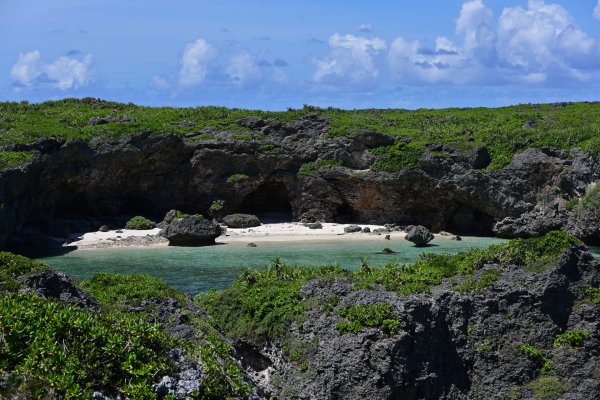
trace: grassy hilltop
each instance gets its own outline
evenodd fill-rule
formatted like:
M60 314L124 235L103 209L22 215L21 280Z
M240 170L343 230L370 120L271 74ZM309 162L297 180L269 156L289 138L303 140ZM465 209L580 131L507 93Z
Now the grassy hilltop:
M282 112L272 112L214 107L177 108L167 107L147 107L85 98L52 101L36 104L10 102L0 103L0 146L32 142L42 137L53 137L68 140L100 141L114 139L126 134L142 132L150 132L154 134L173 133L184 135L211 127L221 130L239 131L235 138L239 140L256 140L268 142L268 138L262 135L245 133L248 129L238 125L236 120L249 116L273 119L284 123L293 121L306 115L318 115L329 120L329 137L354 134L367 131L377 131L412 140L398 141L390 146L372 149L374 153L388 156L388 162L377 163L373 168L390 171L405 167L414 167L419 154L427 143L442 143L461 148L470 148L480 145L488 146L493 159L490 169L502 167L510 161L512 155L531 147L550 147L564 149L579 147L596 154L600 154L600 103L569 103L522 105L491 109L483 108L418 109L413 111L398 109L345 110L307 106ZM25 152L0 152L0 169L20 165L32 159L32 154ZM93 118L110 116L127 122L90 123ZM193 140L213 139L213 135L208 132L194 136Z

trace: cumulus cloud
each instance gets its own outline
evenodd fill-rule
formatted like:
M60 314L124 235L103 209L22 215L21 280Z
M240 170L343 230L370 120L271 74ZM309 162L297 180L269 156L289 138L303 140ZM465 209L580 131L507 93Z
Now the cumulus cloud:
M463 41L457 44L443 37L437 37L435 50L425 48L417 41L409 41L401 37L393 40L388 53L388 64L392 76L399 81L464 84L479 83L492 84L515 83L529 83L534 84L548 82L551 77L556 82L585 81L600 73L600 41L581 30L566 9L559 5L546 3L542 0L529 0L527 7L506 7L498 18L481 0L471 0L464 3L456 23L456 31Z
M150 82L150 87L157 90L162 91L171 90L172 86L167 77L160 75L155 75L151 77Z
M209 65L215 56L215 49L205 40L200 38L195 41L186 45L180 61L181 67L179 73L179 84L184 87L187 87L197 85L204 81L208 73Z
M259 63L248 51L242 51L230 57L229 63L226 69L226 72L230 79L235 82L242 85L260 79L261 73Z
M329 57L312 60L317 68L313 78L316 81L344 79L354 82L363 82L377 76L379 72L375 62L375 57L388 47L384 39L376 38L372 39L348 34L342 35L336 33L330 37L328 42L330 49Z
M93 59L92 55L88 54L81 59L67 56L61 56L51 63L47 63L43 62L41 54L37 49L28 53L20 54L17 62L11 67L10 76L15 86L32 88L40 86L54 88L62 90L76 89L87 85L91 81Z
M598 0L597 4L594 9L593 14L593 15L596 19L600 20L600 0Z

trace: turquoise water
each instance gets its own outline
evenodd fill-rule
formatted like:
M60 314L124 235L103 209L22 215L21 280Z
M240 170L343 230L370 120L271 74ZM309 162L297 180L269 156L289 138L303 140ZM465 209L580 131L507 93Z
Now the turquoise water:
M238 244L229 244L191 248L172 247L138 248L119 248L78 250L59 256L44 258L42 260L56 270L62 271L76 280L86 279L99 272L134 273L147 274L159 277L175 288L194 294L214 288L221 289L230 284L243 269L248 267L261 268L270 263L277 256L286 264L307 265L337 264L350 270L359 268L362 257L367 257L371 265L378 266L394 261L401 263L410 263L416 261L422 252L445 253L456 253L472 247L486 247L492 244L506 242L501 239L477 237L463 237L463 241L453 241L446 238L436 238L426 248L417 248L405 240L323 243L258 243L258 247L253 248ZM388 247L397 252L392 254L382 254L383 247Z

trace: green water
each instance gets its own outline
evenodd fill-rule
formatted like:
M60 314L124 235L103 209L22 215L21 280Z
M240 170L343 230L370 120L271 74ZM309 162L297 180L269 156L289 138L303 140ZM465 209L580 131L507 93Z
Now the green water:
M416 261L422 252L445 253L456 253L472 247L486 247L492 244L505 242L501 239L477 237L463 237L463 241L454 241L444 238L436 238L425 248L418 248L404 240L325 243L259 243L257 248L251 248L238 244L230 244L192 248L169 247L147 248L124 248L77 250L64 255L41 259L56 270L62 271L76 280L86 279L99 272L134 273L154 275L164 280L171 286L193 294L206 291L212 288L221 289L230 284L243 269L249 267L262 268L276 257L280 257L284 263L299 265L315 265L336 264L352 270L358 268L362 257L367 257L371 265L378 266L394 261L401 263L410 263ZM383 247L389 247L397 253L391 254L382 254Z

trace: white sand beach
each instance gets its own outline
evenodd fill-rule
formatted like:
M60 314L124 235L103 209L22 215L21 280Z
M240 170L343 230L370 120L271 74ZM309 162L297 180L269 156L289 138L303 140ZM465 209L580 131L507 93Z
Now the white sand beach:
M389 234L391 241L404 238L405 232L399 231L372 233L377 229L385 230L384 225L358 224L361 228L369 228L370 233L365 232L345 233L344 228L352 224L322 223L322 229L311 229L299 222L282 222L280 223L266 223L256 227L235 229L227 228L226 232L215 240L219 243L238 245L246 245L250 243L281 242L329 242L365 240L385 240L385 235ZM168 246L168 241L158 235L160 228L148 230L134 230L126 229L103 232L97 231L69 237L65 246L75 246L79 248L135 247L162 246Z

